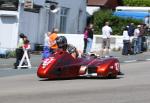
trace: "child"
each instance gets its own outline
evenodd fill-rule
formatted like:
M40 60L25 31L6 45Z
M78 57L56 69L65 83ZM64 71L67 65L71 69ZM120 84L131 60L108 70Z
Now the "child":
M29 51L31 48L29 41L30 40L25 39L24 41L23 50L27 50L28 56L30 59L30 51Z
M25 40L24 42L23 49L30 49L31 47L29 43L29 40Z

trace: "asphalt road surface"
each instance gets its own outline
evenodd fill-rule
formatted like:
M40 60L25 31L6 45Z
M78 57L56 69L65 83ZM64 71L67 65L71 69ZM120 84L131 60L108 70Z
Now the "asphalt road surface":
M29 73L28 72L19 74L20 73L13 75L5 75L0 77L0 103L150 103L150 69L149 65L150 63L148 60L147 62L127 63L125 63L121 64L122 71L126 74L125 75L119 76L118 79L108 79L90 78L88 79L84 78L68 80L43 80L37 77L35 71L36 73L36 69ZM1 71L5 72L10 71L10 69L0 70L1 73ZM22 71L23 70L18 70L18 71ZM17 72L17 70L12 71L16 71Z

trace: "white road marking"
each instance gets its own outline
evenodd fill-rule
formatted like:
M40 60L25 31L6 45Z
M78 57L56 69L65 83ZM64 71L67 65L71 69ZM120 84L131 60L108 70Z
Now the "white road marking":
M10 70L10 69L13 69L13 70L19 70L19 69L13 69L13 67L12 68L1 68L0 70ZM31 69L35 69L39 67L31 67ZM25 69L22 69L25 70ZM21 69L20 69L21 70ZM28 70L28 69L27 69Z
M138 60L131 60L127 61L124 61L124 63L128 63L135 62Z
M146 61L150 61L150 59L146 59Z

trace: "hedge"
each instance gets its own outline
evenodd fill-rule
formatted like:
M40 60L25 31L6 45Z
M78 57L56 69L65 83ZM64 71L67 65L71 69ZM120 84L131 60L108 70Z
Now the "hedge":
M142 21L130 18L122 18L115 16L111 13L114 13L110 10L100 10L96 12L95 12L91 18L92 18L91 20L93 21L91 21L94 25L94 30L95 34L101 34L101 30L107 20L108 22L109 20L110 24L111 28L112 26L113 31L113 35L122 35L122 27L126 26L130 23L132 22L133 23L136 25L140 24L141 22L142 24Z

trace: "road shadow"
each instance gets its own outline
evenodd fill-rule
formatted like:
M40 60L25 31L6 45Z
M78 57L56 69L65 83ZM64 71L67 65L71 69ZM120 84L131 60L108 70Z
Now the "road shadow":
M83 77L69 78L64 78L50 79L45 78L47 79L41 79L38 81L61 81L74 80L116 80L124 78L125 77L119 76L116 78L111 78L97 77Z

